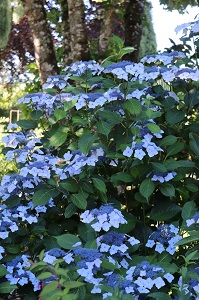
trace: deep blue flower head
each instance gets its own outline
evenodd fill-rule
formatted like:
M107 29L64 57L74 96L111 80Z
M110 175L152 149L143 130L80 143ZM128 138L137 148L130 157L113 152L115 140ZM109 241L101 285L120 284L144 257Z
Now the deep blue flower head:
M138 264L134 272L135 277L136 276L140 276L140 271L146 271L146 273L145 277L148 278L156 278L159 273L163 273L164 271L163 269L154 265L152 265L147 261L143 261L139 264Z
M164 67L160 67L159 69L160 73L163 73L168 71L168 68Z
M94 215L101 215L106 213L107 214L111 213L114 209L111 205L102 205L99 209L95 209L91 210L91 214Z
M199 218L199 212L197 212L193 217L194 221L197 222Z
M126 235L115 232L110 232L106 234L105 233L102 237L102 240L104 243L114 245L119 246L124 243L125 236Z
M146 67L145 70L146 73L155 72L159 72L159 68L155 66L150 66L152 67Z
M132 287L132 281L130 280L124 279L126 280L121 281L119 285L120 289L124 289L129 286L131 285Z
M76 248L72 251L74 251L74 254L79 256L87 262L91 262L98 258L101 258L103 256L98 250L83 248Z
M86 265L86 261L84 260L77 262L77 265L78 267L87 269L89 267Z
M199 276L199 267L197 267L196 266L195 271Z
M119 284L120 280L120 275L118 274L113 273L113 274L107 276L107 285L113 288L114 288Z
M123 99L120 93L116 91L112 91L109 95L111 97L113 97L119 99Z
M23 263L23 261L22 257L18 256L10 262L6 263L7 266L16 267L18 263Z
M31 168L36 167L34 168L41 169L46 166L50 166L50 164L43 161L34 161L36 162L31 162L30 164Z
M100 93L90 93L88 94L87 94L89 102L90 101L94 101L100 97L104 96Z
M120 61L122 62L113 63L108 66L105 70L105 72L111 72L113 69L120 68L124 70L126 69L124 68L128 65L132 65L132 62L128 61Z
M138 134L138 137L141 138L145 136L147 134L151 132L148 128L149 127L143 126L145 127L140 128L140 130Z
M143 142L139 142L141 143L135 145L135 149L139 150L143 148L144 143Z
M157 229L156 231L151 234L150 239L154 239L153 240L162 244L166 246L168 246L169 243L168 243L171 238L175 236L175 233L171 231L169 225L165 224L166 225L160 225Z
M71 153L74 155L82 155L82 152L80 150L76 150Z
M198 280L194 279L191 279L189 282L189 287L192 288L198 285L199 284Z
M195 73L195 70L194 70L190 68L183 68L179 70L176 72L176 74L177 76L184 73Z
M5 221L1 221L0 230L2 232L7 231L8 227L9 227L13 224L11 222Z
M47 252L47 253L52 256L56 256L54 257L58 258L62 257L66 255L66 252L58 248L54 248L50 250Z

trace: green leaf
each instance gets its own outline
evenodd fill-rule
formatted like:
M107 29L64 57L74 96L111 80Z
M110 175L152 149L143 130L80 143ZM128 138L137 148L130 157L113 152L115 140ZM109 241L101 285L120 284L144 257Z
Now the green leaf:
M144 179L141 184L139 190L142 195L143 196L148 199L151 196L155 189L155 183L148 178Z
M100 119L105 119L109 122L113 122L116 123L121 122L123 121L122 117L118 114L112 111L106 110L105 109L101 111L100 109L97 113Z
M69 203L65 210L64 214L65 218L69 218L75 214L77 210L77 208L73 203Z
M54 112L55 117L57 121L58 121L66 117L66 112L64 110L60 109L56 109Z
M185 114L182 110L172 109L168 111L167 110L166 117L166 121L171 124L173 124L178 123L182 121L185 115Z
M189 219L193 217L197 211L196 204L195 205L194 201L189 201L185 203L182 209L182 216L183 220L185 220Z
M0 265L0 277L1 277L5 276L8 272L6 268L2 265Z
M101 120L97 123L97 128L98 132L102 134L107 136L108 138L108 134L109 134L111 130L111 126L108 122Z
M162 194L169 197L175 196L175 189L173 185L169 183L163 183L163 184L159 186L159 188Z
M148 123L147 126L149 130L153 133L160 133L161 131L160 127L156 124L150 123Z
M70 76L70 79L78 82L83 82L83 78L82 78L78 76Z
M78 184L76 180L72 178L68 178L66 179L61 181L60 186L64 188L66 191L71 192L77 192L79 189Z
M169 135L165 137L160 141L159 146L161 147L173 145L178 139L179 138L173 135Z
M71 195L70 198L70 199L76 207L80 208L81 209L86 209L87 205L87 203L86 199L88 198L88 194L82 191L79 192L79 193Z
M150 163L155 171L160 172L167 172L167 170L165 166L160 163L156 162L150 162Z
M140 113L142 110L142 106L140 102L138 100L134 99L130 99L130 100L125 101L123 106L124 106L125 109L129 112L134 115L136 115L140 114Z
M188 190L194 193L198 192L198 186L196 184L189 182L185 182L185 185Z
M12 291L18 288L16 285L11 285L10 282L4 282L0 284L0 293L7 294L8 294Z
M104 80L102 84L103 88L107 89L115 87L115 83L114 80L112 80L108 78L105 79L107 80Z
M41 297L43 297L47 295L53 293L51 292L56 292L58 289L58 282L56 281L51 281L50 283L46 284L40 294Z
M35 121L27 120L20 120L15 123L23 129L27 129L25 130L32 129L33 129L37 127L37 123Z
M184 99L185 104L191 107L195 106L195 105L199 104L199 91L195 89L190 90L185 96Z
M36 120L39 120L43 115L42 111L40 110L35 110L31 112L31 117Z
M74 107L77 101L75 100L71 100L73 101L68 101L64 103L64 110L67 111Z
M122 300L134 300L135 299L132 295L128 294L126 294L122 296Z
M120 225L118 230L117 231L121 233L128 233L132 231L135 226L137 221L136 217L131 214L128 211L128 213L124 211L122 213L124 217L127 222L126 224L122 224Z
M114 264L105 259L102 259L102 262L100 266L103 268L110 270L118 270L119 268L117 264Z
M146 114L146 116L150 119L154 119L161 116L163 114L159 111L154 111L151 109L147 109Z
M92 178L93 185L94 185L96 189L103 193L106 193L106 186L103 180L98 178Z
M111 182L115 184L113 185L116 186L120 183L118 182L125 182L127 183L132 182L133 178L132 175L126 172L118 172L120 173L113 174L110 179Z
M192 252L187 255L186 256L186 261L188 261L195 260L199 258L199 255L198 250L196 250Z
M163 87L161 85L157 85L153 87L153 91L158 94L161 94L163 91Z
M57 237L56 237L58 245L64 249L68 249L68 250L72 249L75 244L80 242L81 244L81 240L77 236L70 234L64 234L62 235L61 235Z
M119 54L118 57L120 59L126 54L131 53L135 51L135 48L133 47L125 47L121 49Z
M189 135L190 141L189 140L189 145L191 149L197 157L198 155L199 157L199 136L196 134L191 132Z
M82 241L83 240L85 242L91 241L95 241L96 239L96 235L95 230L90 226L92 225L88 224L80 223L78 227L78 233Z
M74 125L78 125L76 124L80 125L79 124L85 126L88 124L88 121L78 116L73 116L72 118L72 122Z
M49 278L53 275L52 274L51 272L44 272L37 276L38 279L41 280Z
M87 154L93 145L94 141L98 138L97 134L93 134L95 135L88 133L84 134L80 137L80 138L78 142L78 144L80 151L81 151L85 154Z
M179 167L186 167L191 168L195 167L195 163L193 161L185 160L180 160L176 162L179 164Z
M62 127L58 129L55 134L54 134L49 138L50 146L52 146L56 147L60 146L66 141L67 137L67 133L69 130L69 129L65 127Z
M81 286L85 285L85 283L84 282L76 281L68 281L68 282L64 284L64 286L70 289L79 288Z
M39 190L34 193L33 198L33 202L34 206L39 206L46 205L50 199L55 197L60 194L60 191L53 189L49 189L43 188Z
M8 244L7 246L6 244L6 249L9 253L13 254L17 254L21 252L21 248L20 245L16 244Z
M56 238L49 235L50 236L45 236L43 239L43 243L47 251L48 250L49 250L53 248L57 248L58 246Z
M180 152L184 149L184 143L179 141L177 141L177 142L167 148L167 153L166 157L175 155L176 154Z
M118 36L117 35L113 35L113 41L116 46L120 49L122 49L123 45L124 45L124 41Z
M171 300L171 298L168 294L161 292L157 292L153 293L150 293L148 296L157 300Z
M189 232L190 236L184 238L176 243L176 245L180 246L181 245L187 245L187 244L199 241L199 237L198 232L194 231L195 232Z
M170 219L177 215L181 210L181 208L176 204L173 202L165 201L157 204L156 205L151 211L150 216L151 219L155 221L165 221Z

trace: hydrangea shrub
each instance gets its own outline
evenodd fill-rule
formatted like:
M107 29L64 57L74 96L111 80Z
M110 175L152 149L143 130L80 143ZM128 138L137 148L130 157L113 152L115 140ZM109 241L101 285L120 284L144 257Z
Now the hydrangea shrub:
M7 161L16 163L17 172L8 173L2 179L0 189L1 202L0 253L1 264L0 269L0 299L8 299L17 294L24 300L89 299L124 299L128 300L153 299L176 300L199 299L198 241L199 171L199 128L198 115L199 93L198 86L199 72L196 64L187 68L187 58L183 52L164 53L146 56L138 63L123 61L116 63L106 61L103 66L94 61L74 63L66 68L64 74L51 77L44 86L44 91L25 96L18 101L28 107L31 112L31 118L9 125L10 134L2 139L6 145L4 151ZM181 28L185 34L193 36L197 45L198 22L192 22Z

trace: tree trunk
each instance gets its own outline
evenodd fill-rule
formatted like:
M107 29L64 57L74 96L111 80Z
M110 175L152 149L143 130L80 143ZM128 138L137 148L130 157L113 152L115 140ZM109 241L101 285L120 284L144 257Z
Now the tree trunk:
M52 36L50 30L47 20L46 16L46 12L44 6L44 0L22 0L25 5L25 10L28 16L28 20L31 30L33 38L34 47L35 53L35 58L39 71L40 78L41 84L44 84L49 76L54 75L59 73L59 69L57 65L56 55L55 54Z
M11 29L11 24L12 20L11 9L10 0L1 0L0 7L0 48L2 48L6 47Z
M67 0L68 2L68 14L70 27L71 49L72 60L75 61L85 60L85 61L90 59L90 52L89 52L87 36L85 23L84 8L85 8L84 4L82 0Z
M132 46L136 48L137 49L133 52L128 54L123 58L136 62L138 61L140 44L142 33L142 21L145 5L146 0L129 0L126 6L125 15L124 14L124 19L125 33L124 31L125 46Z
M70 65L68 64L72 63L71 53L70 40L70 28L68 16L68 7L67 0L61 0L60 4L61 6L61 13L62 21L61 26L62 30L62 34L63 40L62 38L63 53L62 62L63 66Z
M115 8L114 4L110 4L112 5L108 8L104 10L102 25L101 27L99 39L99 50L103 52L107 50L107 49L112 31L113 27L113 23L115 15Z

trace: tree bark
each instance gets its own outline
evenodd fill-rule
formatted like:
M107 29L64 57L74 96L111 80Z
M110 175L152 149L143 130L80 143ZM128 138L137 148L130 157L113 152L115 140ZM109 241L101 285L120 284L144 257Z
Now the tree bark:
M68 13L70 29L71 47L71 52L72 60L75 61L85 60L85 61L90 59L90 54L88 44L86 29L85 23L84 8L85 8L84 4L82 0L67 0L68 2Z
M10 0L1 0L0 7L0 48L2 48L6 47L11 29L12 16L11 11L11 7Z
M106 51L109 43L110 37L112 33L114 17L115 17L115 7L114 3L112 4L111 4L109 8L105 9L104 10L102 25L101 27L99 39L99 50L103 52Z
M61 6L61 13L62 21L61 25L62 31L62 37L63 37L62 41L63 51L62 62L63 66L70 65L68 64L72 63L71 51L70 42L70 27L68 13L68 7L67 0L61 0L60 4Z
M57 65L56 55L55 54L52 36L50 30L47 20L46 13L44 6L44 0L22 0L25 6L25 10L28 16L28 20L31 30L33 38L34 47L35 53L35 58L39 71L40 78L41 84L44 84L49 76L54 75L59 73L59 69Z
M126 6L124 18L124 24L125 28L124 37L125 43L124 41L125 46L132 46L136 48L137 49L133 52L128 54L123 58L137 62L139 57L139 52L140 44L142 33L142 21L145 5L146 0L129 0Z

